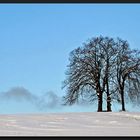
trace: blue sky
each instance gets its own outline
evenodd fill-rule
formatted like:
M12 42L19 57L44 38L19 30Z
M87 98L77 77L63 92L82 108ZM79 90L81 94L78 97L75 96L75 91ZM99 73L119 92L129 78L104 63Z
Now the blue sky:
M0 92L4 92L8 90L13 87L20 86L27 88L30 92L36 95L41 95L48 91L52 91L58 95L62 95L66 92L61 89L62 82L65 78L65 72L67 68L69 55L70 51L80 46L91 37L102 35L116 38L117 37L127 40L132 48L139 48L140 44L140 4L0 4L0 73Z

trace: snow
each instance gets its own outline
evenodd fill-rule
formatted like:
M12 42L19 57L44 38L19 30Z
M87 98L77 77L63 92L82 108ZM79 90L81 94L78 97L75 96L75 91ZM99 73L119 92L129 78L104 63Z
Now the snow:
M0 136L140 136L140 112L81 112L75 113L77 112L70 113L66 112L68 113L52 113L32 114L1 114L0 117Z

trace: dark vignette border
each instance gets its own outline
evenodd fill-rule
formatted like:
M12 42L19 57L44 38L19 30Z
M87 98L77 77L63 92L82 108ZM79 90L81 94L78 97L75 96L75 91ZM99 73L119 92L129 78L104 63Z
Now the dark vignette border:
M69 3L73 4L71 3L76 4L83 4L90 3L92 4L97 3L101 4L99 3L105 4L114 3L118 4L116 3L127 4L125 3L129 4L133 4L135 3L140 4L140 0L0 0L0 4L4 3L5 5L5 3L12 4L26 3L31 4L40 4L38 3L45 4L54 4L52 3L58 4L62 4Z

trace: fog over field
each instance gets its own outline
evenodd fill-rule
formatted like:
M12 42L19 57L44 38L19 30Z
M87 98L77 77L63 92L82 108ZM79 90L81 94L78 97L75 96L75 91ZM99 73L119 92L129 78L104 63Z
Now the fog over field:
M86 100L82 100L77 104L70 106L64 106L63 103L62 96L60 96L52 91L48 91L48 92L41 94L43 95L38 96L32 93L27 89L23 87L14 87L4 92L0 92L0 103L1 101L0 110L0 114L6 114L25 113L48 113L74 112L96 112L97 110L97 102L93 103L90 103ZM135 106L130 104L126 104L126 107L127 111L132 112L140 112L140 108L139 106ZM113 102L112 106L112 110L115 112L116 112L120 111L121 107L121 105L114 102ZM104 103L104 110L106 110L105 100Z
M46 113L55 112L72 112L92 111L96 111L96 104L93 105L88 103L87 101L81 101L79 104L71 106L65 106L63 105L62 96L57 96L59 95L53 92L54 91L49 91L39 96L36 95L30 92L30 91L23 87L14 87L4 92L0 92L0 103L1 101L0 110L0 114L5 114L24 113L30 113L34 112L35 113L39 113L44 112L42 113L48 112Z

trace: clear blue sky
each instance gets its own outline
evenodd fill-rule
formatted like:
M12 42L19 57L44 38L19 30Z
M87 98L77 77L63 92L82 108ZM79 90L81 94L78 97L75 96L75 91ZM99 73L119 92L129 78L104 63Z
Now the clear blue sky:
M0 4L0 92L6 91L13 87L18 86L22 86L26 88L31 92L36 95L40 95L48 91L53 91L59 95L65 94L63 90L61 90L62 82L65 78L65 72L67 68L66 66L69 62L68 60L70 51L71 51L79 46L88 39L92 37L102 35L116 38L117 37L128 40L132 48L139 48L140 44L140 4Z

